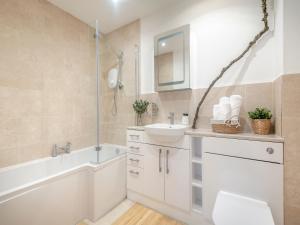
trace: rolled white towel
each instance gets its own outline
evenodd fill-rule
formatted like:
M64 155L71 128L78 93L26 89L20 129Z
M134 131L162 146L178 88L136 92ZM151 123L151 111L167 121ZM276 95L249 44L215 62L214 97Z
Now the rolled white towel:
M219 100L219 104L222 105L226 104L230 104L230 98L225 96L223 98L222 96Z
M238 105L236 104L241 105L242 100L242 96L238 95L233 95L231 96L230 96L229 100L231 105Z
M216 120L220 120L221 106L218 104L217 104L213 106L213 119Z
M242 103L242 96L238 95L233 95L231 96L230 97L231 113L231 120L234 121L238 121L240 112L240 110Z
M227 104L220 104L220 120L229 120L231 117L231 106L228 102Z

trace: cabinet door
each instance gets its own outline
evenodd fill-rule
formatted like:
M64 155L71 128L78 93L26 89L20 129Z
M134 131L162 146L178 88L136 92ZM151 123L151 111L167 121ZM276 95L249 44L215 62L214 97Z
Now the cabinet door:
M164 153L162 148L158 146L146 145L144 145L145 152L144 159L144 194L149 197L159 201L163 201L164 199Z
M166 157L165 162L165 202L168 204L186 211L190 211L190 151L186 150L170 148L165 148Z

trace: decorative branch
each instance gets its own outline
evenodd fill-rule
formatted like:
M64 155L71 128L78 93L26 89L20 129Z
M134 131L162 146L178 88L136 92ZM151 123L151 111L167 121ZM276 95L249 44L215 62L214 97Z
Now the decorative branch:
M220 73L211 83L201 99L197 107L194 119L192 128L195 129L196 129L196 125L200 108L210 91L214 86L217 81L222 78L226 71L228 71L231 67L232 66L243 58L250 50L263 36L269 29L268 20L267 4L267 0L262 0L262 5L263 17L262 21L264 22L264 29L257 34L254 39L250 42L245 50L237 57L232 61L225 67L222 69Z

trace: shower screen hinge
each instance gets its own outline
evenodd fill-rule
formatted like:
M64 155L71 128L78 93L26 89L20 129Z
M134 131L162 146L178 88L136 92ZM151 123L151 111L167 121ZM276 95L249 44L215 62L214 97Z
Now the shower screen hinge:
M100 146L96 146L95 149L97 151L101 151L101 147Z

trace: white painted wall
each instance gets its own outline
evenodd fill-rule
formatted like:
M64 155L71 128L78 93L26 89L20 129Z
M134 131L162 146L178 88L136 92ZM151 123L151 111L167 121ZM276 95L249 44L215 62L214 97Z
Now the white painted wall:
M300 73L300 12L300 0L284 0L284 74L291 74Z
M153 37L158 34L186 24L191 24L191 60L190 64L191 76L191 85L193 89L207 87L221 69L242 51L254 37L255 34L263 28L261 6L261 0L184 0L180 4L172 5L168 10L164 9L152 15L141 19L141 93L150 93L154 92L154 63L153 56L154 54ZM283 73L282 44L282 28L281 19L277 17L283 16L279 13L275 13L276 19L276 29L268 34L245 59L232 68L216 86L220 86L249 83L268 82L273 80ZM271 20L274 20L273 12L282 11L282 0L276 0L275 4L271 1Z

